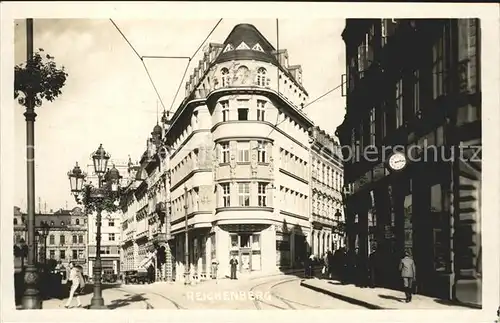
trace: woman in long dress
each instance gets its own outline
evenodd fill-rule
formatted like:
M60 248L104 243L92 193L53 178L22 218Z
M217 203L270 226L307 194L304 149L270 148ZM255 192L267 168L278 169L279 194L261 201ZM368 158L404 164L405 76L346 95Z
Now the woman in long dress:
M65 305L65 308L69 308L73 299L76 293L77 308L82 306L78 292L85 284L81 271L72 263L71 262L69 266L70 270L69 279L71 282L70 292L69 297Z

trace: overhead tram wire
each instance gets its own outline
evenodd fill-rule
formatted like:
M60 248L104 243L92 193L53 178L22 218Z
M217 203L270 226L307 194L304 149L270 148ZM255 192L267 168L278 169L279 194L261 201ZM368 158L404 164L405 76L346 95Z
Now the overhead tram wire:
M307 104L302 106L298 111L302 111L307 107L318 101L329 94L342 87L347 82L342 82L342 83L331 89L313 100ZM283 120L275 124L272 128L268 135L269 138L269 136L279 125L285 121L285 119L283 119Z
M156 86L146 65L143 58L137 51L131 43L117 25L112 19L109 19L114 26L128 44L133 51L139 59L141 62L153 87L154 91L155 91L158 98L164 109L165 109L165 106Z
M178 94L181 88L188 70L191 62L202 47L209 38L213 33L220 23L222 22L223 18L220 18L218 22L215 25L207 36L202 42L196 50L191 56L188 61L187 65L178 87L171 104L170 109L166 112L168 113L172 112L173 107Z

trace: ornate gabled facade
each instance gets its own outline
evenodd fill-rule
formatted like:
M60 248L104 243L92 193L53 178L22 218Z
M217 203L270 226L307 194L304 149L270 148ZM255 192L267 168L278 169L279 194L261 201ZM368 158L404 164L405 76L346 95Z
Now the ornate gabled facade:
M170 227L168 219L168 213L170 197L168 188L170 184L169 163L169 154L167 149L162 146L164 129L167 125L166 118L160 127L157 123L147 142L147 147L139 162L135 164L129 161L127 171L126 182L121 201L121 207L123 214L121 226L122 236L121 254L122 260L122 272L129 270L137 270L147 257L153 257L147 261L147 265L152 264L156 272L156 279L162 281L172 280L173 269L169 244L170 234Z
M318 127L311 128L311 166L312 170L311 179L312 205L312 249L314 254L318 255L322 255L329 250L335 250L345 245L345 240L344 223L345 225L343 198L342 199L343 179L343 168L339 144L334 138Z
M223 44L211 44L186 85L186 97L172 118L172 123L166 134L167 144L173 149L170 157L171 171L172 234L175 242L173 252L177 269L177 278L181 279L185 270L184 256L186 216L188 224L190 268L192 277L210 277L210 262L216 258L221 264L219 275L228 275L230 255L238 256L241 272L267 271L296 266L307 256L310 229L309 184L309 164L308 129L314 124L300 110L307 100L308 95L301 83L301 66L289 66L287 50L277 51L253 25L241 24L235 27ZM288 150L293 169L280 159L280 151Z

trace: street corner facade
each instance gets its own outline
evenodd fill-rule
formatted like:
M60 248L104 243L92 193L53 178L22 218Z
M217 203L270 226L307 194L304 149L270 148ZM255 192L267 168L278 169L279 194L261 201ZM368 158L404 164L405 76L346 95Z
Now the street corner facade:
M171 270L171 280L182 281L187 272L196 279L230 276L229 260L234 256L237 260L239 273L274 272L282 268L300 268L311 252L320 257L326 251L343 244L342 232L334 233L334 227L344 220L340 199L342 183L342 166L337 158L329 156L325 147L339 144L331 138L323 142L311 140L312 136L326 135L300 109L308 100L308 94L302 83L302 66L289 64L288 50L274 48L264 36L251 24L236 25L223 43L209 43L202 58L185 85L185 98L172 117L165 114L161 126L155 126L148 147L140 162L130 166L132 177L129 201L125 208L123 247L127 269L133 269L147 253L155 232L163 232ZM156 225L155 204L165 200L168 219L161 228ZM152 193L156 176L165 177L160 193ZM319 183L312 198L311 181ZM155 150L161 150L165 155L157 160ZM155 142L163 141L164 148L157 148ZM189 269L184 265L189 252ZM213 265L216 261L219 265L215 274ZM310 215L313 207L315 216L312 221Z

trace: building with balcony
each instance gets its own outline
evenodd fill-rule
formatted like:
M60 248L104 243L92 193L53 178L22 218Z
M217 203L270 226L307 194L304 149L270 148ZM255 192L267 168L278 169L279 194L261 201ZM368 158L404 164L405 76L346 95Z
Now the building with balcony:
M313 254L322 256L326 251L333 251L345 246L345 234L344 229L345 225L343 198L342 199L343 181L343 168L338 141L326 133L318 127L311 128L311 179L310 179L312 202L312 213L311 217L312 231L312 237L311 244ZM286 151L282 160L288 160Z
M177 279L182 279L185 271L185 227L188 231L190 274L201 278L209 277L211 260L220 261L219 275L229 275L229 259L233 254L238 258L240 273L267 272L299 265L307 255L311 230L310 211L309 130L314 123L299 110L307 101L308 95L302 84L301 66L288 64L287 50L276 50L254 26L247 24L236 25L222 45L211 43L186 85L186 97L171 119L171 124L165 135L167 146L171 147L170 168L171 233L173 238L172 253L175 259Z
M122 216L121 211L110 213L102 210L101 233L101 253L102 273L119 274L120 268L121 224ZM96 254L96 242L97 220L97 214L95 213L88 214L88 249L89 271L89 276L93 277L93 270ZM94 185L98 186L98 179L94 171L93 165L89 164L87 167L87 172L88 176L86 181ZM115 166L123 177L127 172L127 165L117 164Z
M40 263L45 263L49 259L61 262L67 269L70 262L81 265L84 270L84 274L88 274L87 247L87 217L78 206L71 210L60 210L46 214L39 213L35 214L35 229L37 233L35 241L36 260ZM15 206L14 211L14 245L18 245L23 241L27 242L27 214L21 212L19 208ZM43 224L47 224L47 230L44 234Z
M348 73L347 113L337 132L342 144L365 149L378 150L368 158L352 158L344 163L345 181L350 191L347 201L347 230L349 247L358 247L365 259L374 243L383 262L377 284L397 287L398 261L405 249L411 250L417 266L417 281L419 293L447 299L481 304L481 164L480 157L481 133L480 23L478 19L423 19L411 20L389 19L347 19L342 36L346 45L346 62ZM402 169L395 171L388 167L381 148L397 145L418 148L405 150Z
M121 202L122 215L121 226L122 242L121 247L122 265L120 271L137 270L146 257L152 257L146 263L143 269L152 264L155 269L157 281L172 281L174 268L172 260L169 242L170 238L169 211L170 200L168 187L170 182L169 171L169 150L162 146L164 129L169 125L165 115L162 119L162 126L157 124L154 128L150 138L147 142L147 147L139 162L135 163L129 160Z

